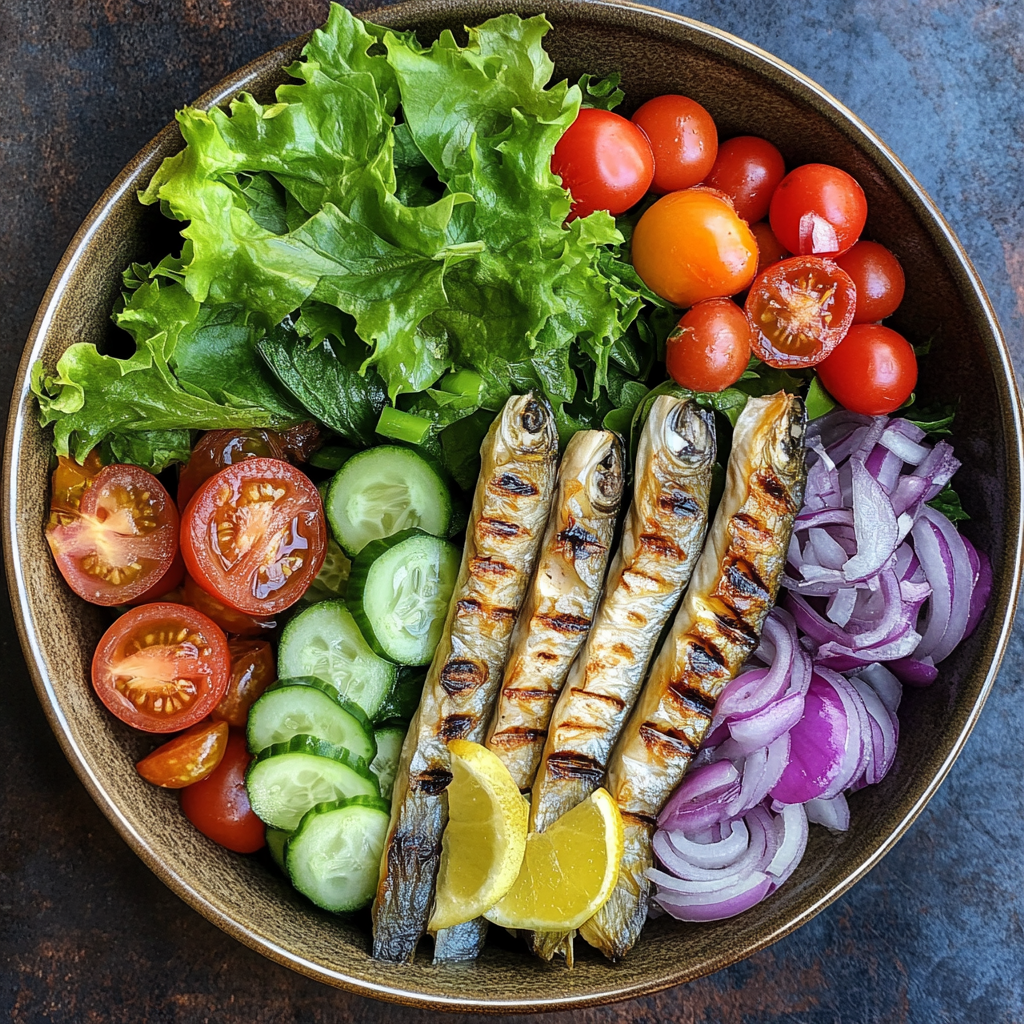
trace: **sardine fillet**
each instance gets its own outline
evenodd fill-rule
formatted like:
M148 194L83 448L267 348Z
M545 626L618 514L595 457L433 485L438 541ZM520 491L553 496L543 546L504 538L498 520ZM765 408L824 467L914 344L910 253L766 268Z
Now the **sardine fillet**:
M469 523L463 557L441 639L427 675L421 701L405 739L395 784L390 825L382 856L381 875L373 908L374 957L403 962L412 958L428 918L447 813L445 790L451 779L447 742L456 738L483 740L504 668L516 615L523 599L550 508L558 449L552 414L544 402L529 395L511 397L492 426L481 448L482 464Z
M626 840L616 891L602 910L580 928L580 935L614 961L623 957L636 941L646 918L650 885L645 872L654 864L651 843L658 813L687 770L709 727L717 697L757 646L764 619L776 600L793 525L802 502L806 474L804 454L805 413L801 399L782 393L750 400L736 423L724 497L688 591L608 767L608 787L624 817Z

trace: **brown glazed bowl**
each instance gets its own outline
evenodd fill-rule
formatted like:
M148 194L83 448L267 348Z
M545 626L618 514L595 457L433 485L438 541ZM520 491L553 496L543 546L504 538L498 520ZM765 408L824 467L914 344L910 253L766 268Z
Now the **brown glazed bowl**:
M582 1006L642 995L707 974L749 955L806 922L872 868L920 813L961 750L992 685L1007 639L1019 584L1021 539L1021 411L1006 347L981 283L947 224L903 166L859 120L812 82L768 54L723 32L670 14L623 3L552 0L417 0L370 15L386 25L417 28L424 40L510 9L527 15L545 11L555 27L546 40L560 76L619 71L631 108L659 93L682 91L711 111L722 135L763 135L780 147L790 167L813 160L835 164L855 175L866 191L871 211L865 234L898 252L907 275L906 297L893 322L915 342L935 336L931 355L922 362L919 392L926 400L961 400L953 442L963 463L956 485L972 518L966 532L991 557L996 582L982 625L947 661L933 687L905 692L897 763L884 782L853 796L851 829L839 837L815 827L801 868L777 894L735 920L689 927L664 918L652 922L625 962L610 965L581 941L575 969L543 964L496 929L477 963L435 967L424 952L409 966L373 961L367 916L353 921L319 912L296 893L263 855L244 857L216 847L183 821L175 795L148 785L132 768L153 742L117 722L94 698L88 680L91 655L109 617L70 594L49 555L42 531L48 500L49 437L39 429L28 387L29 368L40 357L50 367L72 341L104 342L122 267L168 252L175 235L156 211L135 200L161 161L182 145L176 126L169 126L141 151L104 194L71 244L50 284L28 341L14 390L6 453L4 491L4 541L12 599L25 652L42 704L65 753L99 806L138 855L186 902L240 941L307 976L366 995L438 1009L500 1011ZM303 44L299 39L267 54L226 79L197 103L208 108L247 88L266 101Z

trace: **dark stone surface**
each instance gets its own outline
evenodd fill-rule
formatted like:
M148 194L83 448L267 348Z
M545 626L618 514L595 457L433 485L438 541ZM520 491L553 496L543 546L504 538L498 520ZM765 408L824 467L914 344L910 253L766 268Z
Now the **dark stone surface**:
M1024 777L1020 738L1024 732L1024 631L1018 630L980 725L940 792L892 854L851 892L805 927L755 957L708 978L651 998L556 1018L592 1021L842 1024L878 1022L1024 1022ZM125 846L79 784L48 729L24 669L4 588L0 642L4 668L0 700L0 1018L17 1022L223 1022L436 1020L440 1016L349 996L291 973L237 944L174 897ZM0 371L4 408L30 320L61 253L91 205L129 157L185 103L244 61L322 21L327 4L315 0L6 0L0 6L0 178L4 185L0 214ZM1024 347L1024 3L975 0L763 0L745 5L726 0L672 1L662 5L726 29L773 52L835 93L885 139L932 195L964 243L988 288L1019 366Z

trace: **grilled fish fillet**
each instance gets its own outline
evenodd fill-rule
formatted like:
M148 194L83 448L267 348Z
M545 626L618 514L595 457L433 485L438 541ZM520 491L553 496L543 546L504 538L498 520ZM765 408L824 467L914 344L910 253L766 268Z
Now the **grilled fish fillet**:
M484 737L504 670L515 620L524 597L549 514L557 467L558 441L551 410L542 399L529 395L511 397L493 424L481 448L482 466L473 501L462 561L442 635L426 679L420 705L409 727L396 776L389 830L382 856L381 875L373 907L373 951L376 958L397 961L411 960L428 918L448 808L444 791L451 779L447 742L458 737L480 742Z
M651 842L660 810L685 773L709 727L717 697L758 645L762 623L776 600L795 518L802 504L806 474L804 440L806 417L802 400L781 391L771 396L750 399L736 424L723 499L683 603L609 763L607 786L622 812L625 829L625 850L615 891L603 908L579 929L582 936L612 960L621 959L637 940L646 918L650 884L645 873L653 864Z
M532 793L531 828L540 832L602 785L609 755L637 695L659 636L687 584L701 550L707 522L712 469L716 453L713 415L690 401L663 395L653 405L638 446L633 500L624 525L621 543L611 568L594 625L570 672L554 711ZM536 932L529 943L545 960L562 951L571 960L571 936Z

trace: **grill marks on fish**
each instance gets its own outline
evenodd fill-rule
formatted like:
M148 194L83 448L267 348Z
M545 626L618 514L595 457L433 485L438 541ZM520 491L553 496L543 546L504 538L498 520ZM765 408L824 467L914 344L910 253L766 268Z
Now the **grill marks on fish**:
M422 698L404 743L393 795L391 821L382 856L381 876L373 908L374 957L402 962L411 958L427 923L447 810L444 791L452 778L446 742L456 737L482 741L503 674L517 612L525 594L549 511L557 460L557 437L550 408L531 396L513 396L496 419L481 449L481 472L475 492L463 558L442 636L427 676ZM454 953L466 947L461 939L447 947Z
M557 533L556 543L561 551L573 562L592 557L599 557L607 553L608 549L607 543L576 521L571 520L571 525ZM615 507L617 512L617 502Z
M621 959L634 943L646 917L649 886L645 871L654 862L651 850L652 827L641 826L642 819L653 822L699 748L710 725L715 701L758 643L763 620L774 603L784 567L795 516L802 503L805 469L802 444L804 412L800 399L782 393L749 401L736 425L724 497L684 601L608 765L608 787L623 814L639 824L626 828L625 850L616 891L605 907L579 930L581 935L612 959Z
M560 779L584 779L595 783L595 788L600 784L604 775L604 765L586 754L569 751L559 751L548 758L547 767L553 776Z

